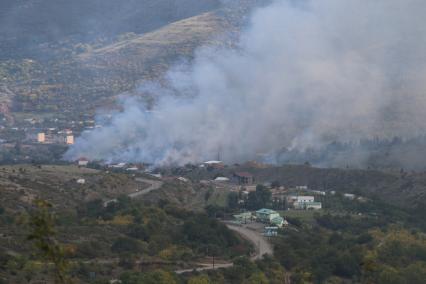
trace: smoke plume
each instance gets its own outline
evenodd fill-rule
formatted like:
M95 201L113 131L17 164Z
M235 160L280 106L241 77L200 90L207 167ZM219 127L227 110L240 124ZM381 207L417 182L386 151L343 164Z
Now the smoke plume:
M255 11L248 26L242 33L236 49L211 48L207 47L200 48L191 64L179 64L166 75L167 87L151 84L141 87L141 92L154 91L159 97L152 111L131 97L122 99L123 111L114 115L107 126L82 135L66 155L67 159L83 156L93 159L136 161L158 164L181 164L219 158L227 162L239 162L273 154L283 148L302 149L335 141L350 141L373 137L385 138L394 136L412 137L426 131L426 97L424 93L426 80L426 2L422 0L346 0L297 1L281 0Z

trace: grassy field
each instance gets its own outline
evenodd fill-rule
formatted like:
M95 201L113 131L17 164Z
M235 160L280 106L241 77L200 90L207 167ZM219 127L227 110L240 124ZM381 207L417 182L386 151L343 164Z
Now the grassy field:
M319 214L321 215L326 213L327 211L323 209L319 210L292 210L278 211L282 217L298 218L299 219L303 222L312 222L315 214Z

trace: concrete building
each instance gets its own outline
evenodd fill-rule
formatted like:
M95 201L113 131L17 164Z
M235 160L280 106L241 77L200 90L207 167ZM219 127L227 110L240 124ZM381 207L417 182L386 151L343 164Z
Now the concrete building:
M301 210L317 210L322 209L322 203L320 202L296 202L293 204L294 208L294 209Z
M233 180L237 183L241 185L249 185L253 183L254 181L254 176L247 172L235 172L233 176Z
M294 209L302 210L313 209L317 210L322 208L322 206L321 202L315 202L315 200L314 196L295 196L295 200L293 199L294 200L293 205Z
M314 202L315 200L314 196L296 196L296 202L303 203Z
M65 141L66 144L69 145L73 145L74 143L74 136L72 135L67 135Z
M276 217L271 220L270 224L274 226L276 226L280 228L284 226L287 226L288 224L288 223L285 219L280 216L278 217Z
M37 136L37 142L40 143L45 143L46 141L46 137L45 133L38 133Z
M78 166L87 166L89 162L90 161L86 158L83 157L79 158L77 162Z
M273 210L264 208L257 211L256 212L256 219L261 222L266 223L271 223L271 221L275 218L280 217L279 213Z

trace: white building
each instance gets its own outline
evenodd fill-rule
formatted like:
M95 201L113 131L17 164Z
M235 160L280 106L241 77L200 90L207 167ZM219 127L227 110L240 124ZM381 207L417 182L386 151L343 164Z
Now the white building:
M79 180L78 178L76 182L79 184L85 184L85 179L80 178Z
M309 202L314 202L315 200L314 196L296 196L296 202L306 203Z
M351 200L355 199L356 195L354 194L344 193L346 194L343 194L344 197Z
M312 190L312 192L313 194L325 196L326 194L326 192L324 191Z
M89 162L89 160L83 157L84 158L80 158L77 162L79 167L80 166L87 166Z
M74 136L72 135L67 135L65 141L67 145L73 145L74 143Z
M308 190L308 186L304 185L305 186L296 186L295 188L298 190Z
M41 143L45 143L46 139L46 137L45 133L38 133L37 136L37 142Z
M322 206L321 202L315 202L314 196L296 196L296 199L293 204L294 209L302 210L313 209L320 209L323 207Z

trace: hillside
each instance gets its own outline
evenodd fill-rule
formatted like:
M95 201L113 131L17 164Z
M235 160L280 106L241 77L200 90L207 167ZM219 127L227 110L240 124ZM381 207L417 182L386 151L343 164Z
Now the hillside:
M109 174L96 170L84 168L80 168L76 166L45 165L41 166L33 165L17 165L15 166L0 166L0 184L1 192L0 203L2 208L12 214L31 208L34 200L39 198L47 200L59 208L66 209L74 208L82 203L96 199L100 199L107 200L112 198L116 198L122 194L131 193L138 189L142 189L148 185L135 181L126 174ZM84 185L76 182L80 179L84 179Z
M42 113L51 114L68 119L77 119L82 115L93 114L97 108L114 106L114 97L124 92L131 91L141 82L158 78L169 68L181 60L190 60L198 47L204 45L231 45L233 39L252 8L266 1L262 0L241 0L236 2L221 4L216 0L195 1L191 0L178 1L172 0L150 1L125 1L128 5L115 1L37 1L2 1L0 28L1 47L0 52L0 70L1 84L9 89L12 96L10 103L6 104L2 113L27 113L37 117Z
M300 165L266 166L257 167L249 164L247 165L229 167L219 170L212 170L196 169L188 172L179 170L175 173L185 175L193 180L206 179L212 179L217 176L224 176L232 178L233 173L242 171L251 173L254 176L257 183L261 183L277 181L281 184L287 187L292 187L300 185L306 185L313 189L327 191L332 190L343 193L353 193L379 199L391 204L407 208L423 208L426 194L426 177L425 173L393 172L370 170L346 169L329 169Z
M37 48L37 44L64 41L71 39L89 43L99 37L112 38L125 32L144 33L151 31L175 21L193 16L219 7L220 3L218 0L201 0L197 1L189 0L145 0L141 1L129 0L120 1L108 0L79 0L75 1L57 0L17 0L8 0L0 2L0 37L6 40L1 40L0 58L18 58L24 56L42 55L37 51L44 52ZM49 56L45 53L42 57Z

